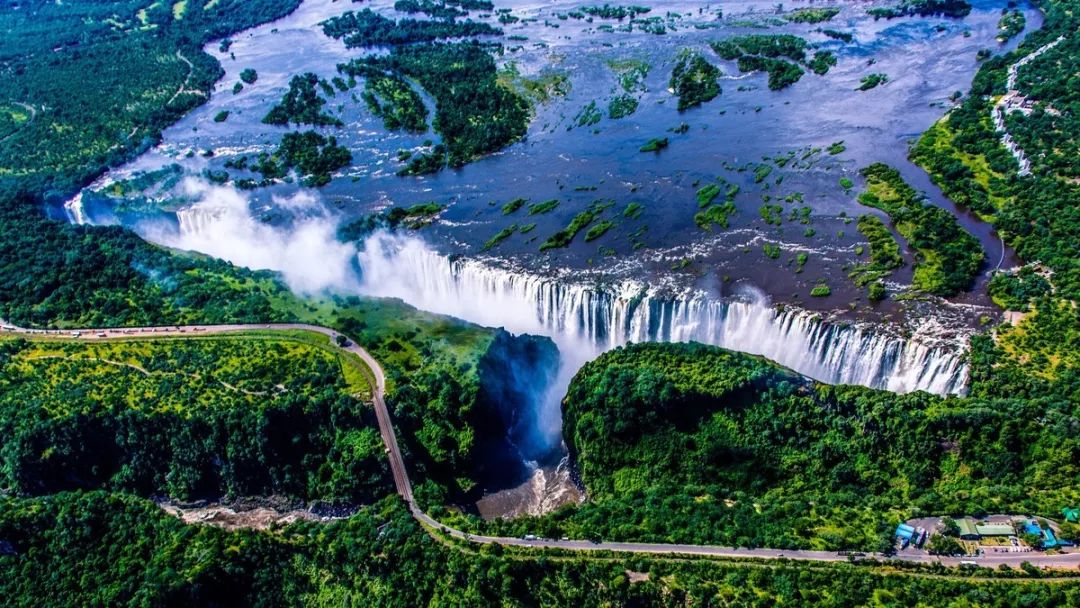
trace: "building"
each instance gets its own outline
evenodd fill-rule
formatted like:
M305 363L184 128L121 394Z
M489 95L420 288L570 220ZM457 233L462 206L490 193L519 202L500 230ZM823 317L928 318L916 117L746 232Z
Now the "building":
M975 530L980 537L1011 536L1015 536L1015 531L1012 525L1007 523L988 523L984 524L975 524Z
M894 536L900 541L902 547L906 547L912 540L916 533L915 528L906 524L902 523L898 525Z
M980 536L973 521L969 518L961 518L956 521L959 531L959 537L963 540L975 541L979 540Z

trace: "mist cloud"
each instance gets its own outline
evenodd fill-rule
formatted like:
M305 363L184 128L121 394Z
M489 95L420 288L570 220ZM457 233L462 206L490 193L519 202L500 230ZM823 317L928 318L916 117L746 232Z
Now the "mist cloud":
M337 221L326 214L325 209L313 195L302 191L290 197L274 197L275 208L290 212L294 219L290 226L278 227L267 225L253 217L245 194L231 187L211 185L190 177L182 185L185 197L198 202L177 213L181 229L147 237L167 246L200 252L251 268L280 271L291 289L303 293L311 293L329 289L354 291L358 288L353 265L357 252L355 246L338 241L336 234Z

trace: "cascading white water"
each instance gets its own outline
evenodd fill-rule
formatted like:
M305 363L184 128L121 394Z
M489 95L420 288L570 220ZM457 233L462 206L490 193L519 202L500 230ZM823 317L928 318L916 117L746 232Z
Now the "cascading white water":
M659 295L638 282L626 281L613 288L599 289L567 281L501 270L470 259L453 260L434 251L418 239L378 233L368 238L358 258L363 272L362 289L373 296L397 297L421 308L508 330L550 335L565 353L587 348L586 357L627 342L656 341L696 341L763 356L819 381L836 384L856 384L899 392L922 390L939 394L963 392L968 371L961 346L892 336L865 326L832 324L820 321L815 314L801 310L772 308L760 297L721 301L696 292L677 299Z

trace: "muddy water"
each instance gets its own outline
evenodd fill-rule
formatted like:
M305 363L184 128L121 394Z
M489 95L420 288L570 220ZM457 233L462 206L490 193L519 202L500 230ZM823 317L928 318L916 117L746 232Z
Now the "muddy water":
M575 477L568 456L564 456L558 463L541 466L532 465L532 472L524 482L512 487L491 492L483 496L476 504L477 509L481 516L489 519L497 517L511 518L523 515L538 516L555 510L564 505L580 503L585 497Z

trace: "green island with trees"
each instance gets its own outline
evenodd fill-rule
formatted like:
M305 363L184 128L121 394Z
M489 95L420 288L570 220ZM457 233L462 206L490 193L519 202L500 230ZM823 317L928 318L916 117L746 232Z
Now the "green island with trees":
M768 85L771 90L781 90L799 81L805 72L800 64L805 66L818 75L824 75L831 67L836 65L837 59L831 51L816 51L812 58L808 58L807 51L811 46L803 38L789 34L751 34L742 35L711 43L712 49L723 59L737 62L738 69L742 72L765 71L768 75Z
M867 183L867 190L857 197L861 204L879 209L888 214L897 229L917 255L912 282L914 288L935 295L948 296L970 289L986 257L977 239L960 227L956 218L946 210L926 203L903 179L895 169L881 163L876 163L860 170Z
M719 69L707 61L701 54L689 49L683 49L679 54L670 79L670 87L678 98L678 110L682 111L709 101L720 95L721 91L718 80L721 73Z

